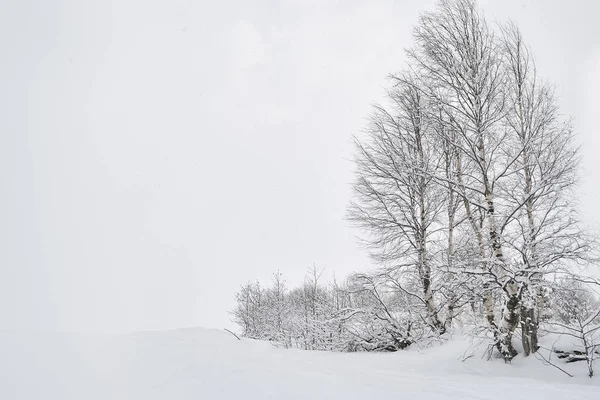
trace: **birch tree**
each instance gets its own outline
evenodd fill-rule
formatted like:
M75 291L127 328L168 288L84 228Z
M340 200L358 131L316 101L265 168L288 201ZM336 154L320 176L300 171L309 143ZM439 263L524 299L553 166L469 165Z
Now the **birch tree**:
M512 136L508 141L511 145L507 156L515 161L511 168L514 178L505 183L504 196L512 209L502 225L502 230L513 231L516 236L509 242L521 257L523 267L519 272L521 284L520 294L522 298L521 315L523 346L526 355L537 350L539 316L544 300L543 280L545 275L552 272L566 260L583 260L590 251L589 241L579 226L578 216L574 207L573 189L576 183L576 173L579 162L570 121L561 117L552 88L538 79L530 49L525 45L521 34L515 24L508 24L503 29L503 43L508 79L507 92L510 105L505 122Z
M453 144L460 153L461 160L467 160L474 168L467 170L460 168L455 182L456 192L462 196L466 212L480 247L482 272L502 288L504 296L502 322L497 325L494 315L493 297L489 281L485 282L484 303L488 322L496 337L498 346L505 359L511 359L516 353L511 340L519 319L518 308L518 287L504 253L504 242L498 221L496 183L505 176L506 168L505 161L498 152L506 135L499 122L507 115L503 87L506 81L501 54L496 38L472 0L441 0L437 11L424 14L415 30L416 47L409 53L415 71L421 76L428 95L438 102L458 136ZM474 206L483 212L485 217L485 228L474 219ZM487 248L491 249L491 258L487 260Z
M445 328L439 316L439 312L434 295L432 279L431 254L428 247L433 226L442 208L438 187L426 171L435 167L436 161L428 135L429 128L425 111L426 106L424 96L412 85L399 84L387 93L391 104L389 109L382 106L376 106L371 122L367 140L356 142L357 154L356 158L357 178L354 188L355 198L350 208L350 219L368 232L367 242L377 260L382 262L388 270L408 269L418 275L422 298L429 323L434 330L443 333Z

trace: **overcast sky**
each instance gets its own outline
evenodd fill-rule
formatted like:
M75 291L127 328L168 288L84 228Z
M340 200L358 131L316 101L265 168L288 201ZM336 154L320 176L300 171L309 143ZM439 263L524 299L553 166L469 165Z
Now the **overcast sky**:
M281 1L125 0L106 1L0 0L0 329L110 332L195 326L228 327L235 289L247 280L267 281L278 268L291 284L300 281L311 263L324 270L327 278L369 268L370 262L356 242L355 233L344 219L352 176L352 136L361 132L371 103L381 99L387 74L401 69L419 12L431 9L434 1L285 0ZM600 216L596 201L600 192L600 138L597 121L600 108L600 7L596 1L490 0L481 2L490 21L514 19L534 52L540 74L556 83L564 112L573 115L584 155L582 212L588 222L598 224Z

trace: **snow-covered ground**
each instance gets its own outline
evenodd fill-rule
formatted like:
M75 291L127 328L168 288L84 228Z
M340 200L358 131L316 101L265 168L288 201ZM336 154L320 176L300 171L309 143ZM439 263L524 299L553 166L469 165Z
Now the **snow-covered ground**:
M538 360L517 358L509 366L498 360L484 361L477 355L460 362L468 346L468 341L456 340L438 347L421 350L416 349L395 353L330 353L280 349L267 343L248 340L239 341L224 331L200 329L187 329L174 331L148 332L109 337L55 334L16 335L12 333L0 333L0 399L86 399L174 399L210 400L215 399L411 399L593 399L600 400L600 378L590 379L585 376L585 365L579 363L566 366L578 376L570 378L554 368L542 365Z

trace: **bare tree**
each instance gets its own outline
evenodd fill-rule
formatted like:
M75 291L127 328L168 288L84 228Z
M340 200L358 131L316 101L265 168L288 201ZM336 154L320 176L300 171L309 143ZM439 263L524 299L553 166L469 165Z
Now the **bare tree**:
M433 290L432 279L431 255L428 245L434 225L442 209L440 191L430 176L422 172L435 168L438 161L428 136L430 128L424 111L427 106L420 90L415 89L413 85L400 84L387 93L392 105L387 109L382 106L376 106L368 134L368 140L356 141L357 153L357 180L354 186L355 199L351 204L349 218L370 234L366 240L373 250L373 255L389 269L395 270L407 266L418 275L428 320L434 330L443 333L445 328L440 319Z
M500 229L514 232L515 237L509 242L521 258L523 267L516 273L521 285L520 294L522 298L521 315L523 346L526 355L537 350L537 333L540 309L543 305L543 277L566 260L577 260L585 258L590 249L589 241L584 238L573 204L572 191L576 183L576 173L578 165L578 157L570 122L561 118L552 89L546 84L538 80L535 67L530 51L523 41L522 36L515 24L509 24L503 28L503 41L508 80L507 91L510 105L505 122L512 137L506 141L512 145L506 147L506 157L515 161L508 170L514 178L503 183L503 196L511 208Z
M241 327L243 336L258 339L263 339L265 330L264 305L264 291L258 282L254 284L250 283L243 285L235 295L237 306L231 313L234 321Z
M472 0L441 0L437 11L424 14L415 30L416 46L409 54L415 71L420 76L428 96L436 100L453 129L458 135L453 144L464 161L454 183L457 193L463 197L466 212L480 247L483 273L500 286L504 294L502 323L498 326L495 322L491 282L485 282L484 303L488 321L497 338L498 347L507 360L517 355L510 340L518 322L518 287L504 253L504 242L498 220L498 199L494 190L498 181L505 177L507 165L514 161L505 159L499 151L506 135L500 123L507 113L503 89L506 79L502 57L496 38ZM475 218L473 206L484 212L485 225L478 224ZM488 248L484 242L483 228L487 230L487 244L492 252L489 263L484 256ZM471 168L465 169L465 161Z
M268 339L281 343L286 347L291 347L291 331L289 321L289 305L287 299L287 288L282 275L279 271L273 274L271 287L266 292L266 308L264 311L269 328L268 330Z
M600 301L590 287L590 283L596 287L600 287L600 283L591 279L584 281L576 275L570 275L559 280L553 288L553 303L557 310L557 319L550 324L550 331L574 338L579 342L580 351L573 349L565 351L556 351L564 357L568 357L567 362L586 361L588 369L588 376L593 378L595 361L600 355Z

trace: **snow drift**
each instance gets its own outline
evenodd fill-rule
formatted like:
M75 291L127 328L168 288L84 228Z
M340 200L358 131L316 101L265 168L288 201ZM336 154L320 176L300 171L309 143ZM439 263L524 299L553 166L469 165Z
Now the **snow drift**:
M377 398L418 399L591 399L600 399L600 381L585 377L585 366L569 365L578 376L571 378L531 357L525 358L517 357L510 366L499 360L485 361L480 358L481 349L465 361L460 361L469 355L469 342L459 340L422 350L414 348L396 353L329 353L277 348L268 343L245 339L239 340L225 331L199 329L185 329L172 331L145 332L116 336L90 336L66 334L28 334L0 333L0 398L7 399L238 399L369 399Z

